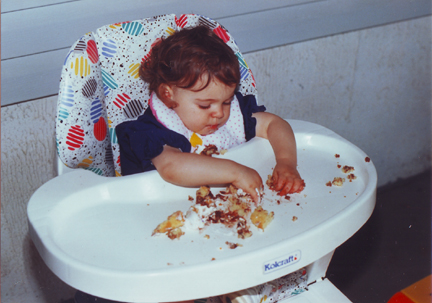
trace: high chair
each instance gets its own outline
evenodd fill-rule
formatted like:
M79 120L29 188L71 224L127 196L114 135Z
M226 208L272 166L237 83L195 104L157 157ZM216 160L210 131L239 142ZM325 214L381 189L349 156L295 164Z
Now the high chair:
M63 281L76 289L100 297L123 302L169 302L203 298L234 292L267 282L303 268L307 271L308 290L284 301L289 302L350 302L326 277L326 271L335 249L354 234L369 219L375 204L377 174L372 162L363 151L328 129L306 121L288 120L295 133L298 152L298 168L306 183L305 191L277 201L269 197L264 201L266 209L274 211L275 219L264 233L255 229L253 237L243 240L209 230L209 239L198 232L187 232L181 239L173 241L165 237L151 237L152 230L170 214L178 210L186 211L191 204L187 197L195 195L196 189L180 187L167 183L154 171L118 178L107 178L121 175L118 144L114 129L120 122L136 119L145 109L150 95L146 84L140 80L138 73L140 64L149 54L154 43L182 28L203 25L208 26L232 48L240 61L241 79L239 90L242 94L257 94L254 78L235 42L225 28L215 21L203 16L189 14L180 16L166 15L140 20L109 25L86 34L73 45L64 63L59 93L56 138L59 161L58 176L38 189L28 203L28 214L30 235L45 263ZM267 140L256 138L249 142L229 150L223 157L255 168L265 181L275 165L274 153ZM241 243L241 247L229 250L226 241ZM347 175L340 169L346 165L356 169ZM338 177L345 181L340 187L331 182Z

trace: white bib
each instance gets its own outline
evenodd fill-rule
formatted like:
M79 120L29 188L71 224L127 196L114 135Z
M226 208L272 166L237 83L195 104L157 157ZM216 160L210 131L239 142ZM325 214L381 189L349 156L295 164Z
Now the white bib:
M230 116L227 122L213 133L208 135L202 136L188 129L174 110L169 108L159 99L155 93L152 93L149 104L153 114L158 121L167 128L184 136L191 142L192 147L191 152L195 152L211 144L217 146L218 150L228 149L246 142L243 116L237 99L235 95L230 107Z

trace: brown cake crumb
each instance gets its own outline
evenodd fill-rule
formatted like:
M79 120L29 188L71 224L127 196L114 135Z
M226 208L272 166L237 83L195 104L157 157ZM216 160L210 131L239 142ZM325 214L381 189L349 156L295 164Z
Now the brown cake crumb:
M227 151L228 150L224 149L220 151L218 151L218 149L216 145L211 144L206 146L205 147L200 153L202 155L208 156L217 155L224 155Z
M351 182L356 179L358 178L353 174L349 174L347 177L350 182Z
M167 233L167 235L171 240L178 239L183 235L186 234L179 228L174 228L176 229L169 230Z
M355 170L354 167L345 165L342 169L342 172L346 174L349 173L353 172Z
M339 154L335 154L335 158L340 158L340 155Z
M365 160L365 162L370 162L372 160L368 157L366 157Z
M336 176L332 182L332 185L338 186L342 186L345 181L345 178L337 177Z
M266 185L270 188L268 189L274 190L274 186L273 179L272 175L268 175L268 177L266 181Z
M230 249L234 249L238 247L242 247L243 245L236 243L234 243L226 241L225 244L227 244Z

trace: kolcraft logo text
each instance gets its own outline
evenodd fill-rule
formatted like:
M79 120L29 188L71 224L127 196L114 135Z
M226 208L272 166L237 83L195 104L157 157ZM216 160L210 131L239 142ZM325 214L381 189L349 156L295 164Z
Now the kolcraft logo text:
M266 262L264 265L264 273L269 273L274 271L288 266L298 262L300 260L301 256L301 252L299 251L295 251L283 257L278 258L274 260Z

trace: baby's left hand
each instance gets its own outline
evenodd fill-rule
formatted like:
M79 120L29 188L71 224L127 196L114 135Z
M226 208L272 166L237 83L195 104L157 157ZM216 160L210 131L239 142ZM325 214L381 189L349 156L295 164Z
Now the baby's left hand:
M277 191L279 196L284 196L288 194L298 193L302 191L305 187L305 183L298 172L295 166L293 168L293 165L287 161L278 161L274 169L272 179L273 177L273 186L275 191Z

